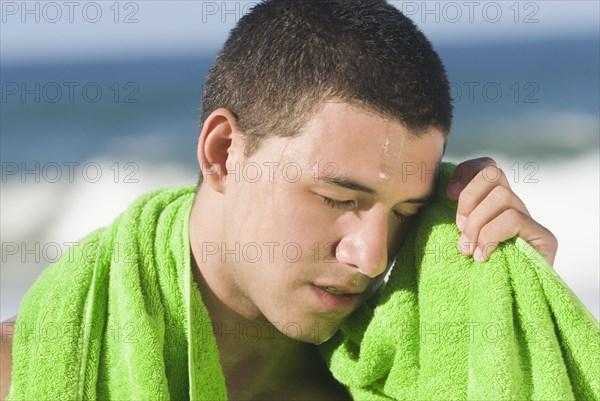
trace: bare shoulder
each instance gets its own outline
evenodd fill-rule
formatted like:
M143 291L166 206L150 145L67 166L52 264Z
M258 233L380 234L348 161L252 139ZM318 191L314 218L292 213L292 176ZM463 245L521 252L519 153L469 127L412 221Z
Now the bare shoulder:
M1 323L0 359L0 401L4 401L7 397L11 381L12 363L12 349L14 326L17 316L17 314Z

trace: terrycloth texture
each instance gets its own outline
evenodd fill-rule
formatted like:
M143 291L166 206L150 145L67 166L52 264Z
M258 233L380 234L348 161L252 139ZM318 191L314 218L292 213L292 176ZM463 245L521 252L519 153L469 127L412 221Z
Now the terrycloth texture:
M13 370L10 400L226 400L226 389L216 344L209 318L191 274L188 223L195 186L180 189L151 192L138 199L108 227L96 230L65 253L59 261L46 269L22 301L16 324L13 347Z
M417 228L410 231L398 256L386 287L379 294L379 301L374 309L364 306L355 312L334 337L320 348L334 376L348 388L355 400L600 400L600 331L598 323L540 254L520 238L504 242L492 254L488 262L480 264L457 252L456 245L460 234L455 224L456 204L445 197L447 183L455 166L444 162L437 190L437 199L423 213Z
M445 199L445 188L453 166L444 163L438 190L441 195L423 214L418 226L410 231L387 285L378 293L379 305L373 310L366 305L353 314L334 338L320 346L335 377L347 386L356 400L420 399L523 400L600 400L600 330L595 320L537 252L519 239L501 244L488 263L481 265L454 250L459 234L454 223L456 204ZM191 274L188 223L194 186L181 189L156 191L139 198L111 226L95 231L64 254L60 261L46 269L24 298L19 312L13 346L13 380L9 400L226 400L226 389L209 318Z

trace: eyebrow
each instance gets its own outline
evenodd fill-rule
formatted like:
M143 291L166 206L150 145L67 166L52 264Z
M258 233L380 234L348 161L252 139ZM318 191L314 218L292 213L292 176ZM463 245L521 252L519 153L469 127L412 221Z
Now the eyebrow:
M358 182L343 174L337 175L328 174L326 175L319 176L319 179L325 183L337 186L343 188L366 193L373 196L377 196L379 194L376 190ZM402 203L422 204L426 204L430 202L435 194L431 193L424 196L408 199L401 202ZM440 174L436 173L435 182Z

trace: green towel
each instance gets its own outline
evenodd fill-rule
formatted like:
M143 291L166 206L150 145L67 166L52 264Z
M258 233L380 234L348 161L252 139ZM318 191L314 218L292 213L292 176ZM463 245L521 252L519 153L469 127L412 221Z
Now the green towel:
M518 238L500 245L487 264L480 265L454 250L459 234L454 224L455 205L440 194L408 235L388 283L369 304L379 303L373 310L367 304L355 312L331 340L319 346L335 377L346 385L355 399L471 399L475 400L528 399L556 399L600 400L600 334L598 324L539 254ZM226 388L210 321L191 273L188 234L188 220L194 196L194 186L179 189L154 191L139 198L110 226L94 231L41 274L20 305L13 345L13 378L8 400L116 399L157 400L226 400ZM438 189L443 195L453 165L444 163Z
M65 253L58 262L48 267L41 275L22 301L16 323L13 347L13 371L9 400L226 400L226 387L209 318L191 273L188 222L194 195L194 185L181 189L150 192L138 199L108 227L96 230Z
M486 263L480 264L458 253L456 246L460 233L455 225L456 203L446 198L446 187L455 165L443 162L437 189L437 198L422 214L417 225L407 236L385 288L378 292L375 307L363 306L346 321L337 334L320 348L334 376L347 387L354 399L361 400L600 400L600 328L596 320L538 252L519 237L500 244Z

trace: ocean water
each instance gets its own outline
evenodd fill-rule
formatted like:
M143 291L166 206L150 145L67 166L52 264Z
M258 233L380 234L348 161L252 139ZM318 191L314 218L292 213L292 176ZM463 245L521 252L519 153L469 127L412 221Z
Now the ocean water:
M97 62L7 65L0 63L0 155L2 163L1 203L2 267L0 271L0 305L2 320L17 313L20 300L42 270L56 259L56 249L62 250L97 227L109 224L134 198L151 189L196 182L197 173L196 148L202 82L215 54L199 54L167 59L149 58L132 61L108 60ZM597 36L550 41L443 46L437 48L446 66L454 98L455 116L446 158L455 161L486 155L494 157L508 174L512 186L526 204L533 217L556 235L560 243L555 268L595 317L600 317L600 300L598 188L600 121L600 56Z

